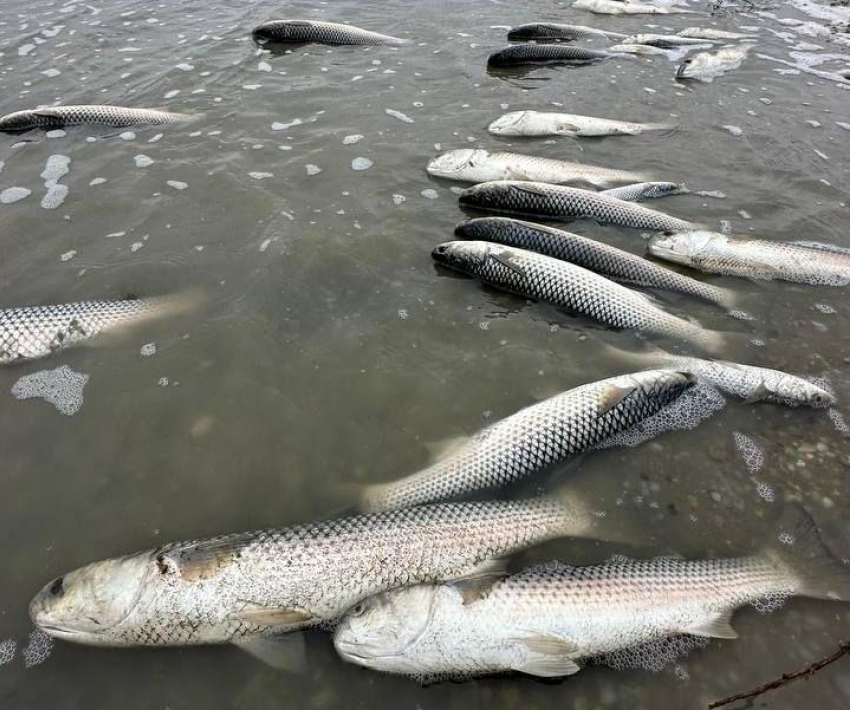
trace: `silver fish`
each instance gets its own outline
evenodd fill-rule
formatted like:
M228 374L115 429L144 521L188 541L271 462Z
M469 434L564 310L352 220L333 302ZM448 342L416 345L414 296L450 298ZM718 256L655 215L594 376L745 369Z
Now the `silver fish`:
M670 56L667 50L654 46L643 44L629 44L621 43L609 47L609 51L613 53L619 53L632 54L640 56L655 56L659 55Z
M286 42L299 43L313 43L333 45L396 45L406 43L403 39L370 31L351 25L332 22L294 19L292 20L273 20L265 22L253 29L252 34L255 41L262 43Z
M648 131L669 130L675 125L664 123L644 123L630 122L564 113L542 112L527 110L510 112L491 123L488 128L489 132L495 135L510 136L547 136L551 135L588 136L636 135Z
M687 46L696 46L710 44L711 40L700 38L691 38L678 35L646 34L636 34L628 37L622 40L622 44L639 44L657 47L664 49L670 49Z
M692 13L693 11L671 6L657 6L638 2L631 0L626 1L620 0L575 0L571 6L575 9L583 9L598 14L620 15L625 14L681 14Z
M616 188L603 190L601 194L626 201L641 201L647 199L654 199L683 194L687 194L689 191L684 184L664 181L656 181L652 182L643 182Z
M436 246L431 255L439 263L472 276L482 282L509 292L550 303L554 305L583 315L615 328L638 330L666 337L682 339L714 352L724 345L723 334L708 330L663 311L647 297L576 265L532 252L480 241L455 241Z
M489 241L511 247L529 250L575 264L616 281L681 293L702 299L725 308L731 308L735 302L734 292L697 281L657 265L646 259L595 240L551 227L502 217L485 217L462 222L455 228L455 236L462 239Z
M487 63L488 67L495 68L513 67L531 64L563 63L584 64L602 60L615 55L603 50L595 50L578 47L555 44L520 44L510 46L491 54L488 58Z
M578 387L524 409L481 431L451 454L418 473L388 483L367 486L361 497L361 508L370 511L390 510L418 505L423 503L453 499L478 491L502 487L561 462L573 454L585 451L616 433L630 429L674 401L695 383L694 377L665 370L611 378Z
M5 115L0 120L0 132L16 132L37 129L51 130L70 126L89 125L112 127L125 127L141 125L157 125L181 123L193 120L197 117L186 114L147 109L139 109L108 105L66 105L19 111Z
M291 527L167 544L161 547L90 564L49 582L32 600L29 611L32 621L45 633L60 639L98 646L171 646L234 643L274 665L289 667L297 665L298 647L275 644L275 637L334 619L360 600L385 590L426 581L448 580L477 574L491 567L494 560L557 537L588 534L597 528L596 515L577 504L546 497L526 500L433 505L382 514L355 516Z
M728 39L732 40L757 38L757 35L732 32L718 30L711 28L690 27L676 33L681 37L714 40L723 40Z
M612 224L645 230L660 231L679 231L696 228L694 224L648 208L599 193L571 187L535 182L511 181L493 181L479 184L464 190L459 199L460 205L485 210L555 220L566 220L576 218L592 219L602 224Z
M479 149L460 149L445 152L431 159L425 168L430 175L461 181L477 183L499 180L527 180L553 184L570 183L580 183L602 188L620 184L637 182L646 179L645 174L625 170L611 169L598 166L507 152L491 152Z
M513 671L541 677L567 676L579 672L581 660L683 634L712 638L732 639L738 637L730 622L736 608L766 600L775 603L792 596L850 601L850 572L827 550L809 516L802 508L790 507L781 518L773 535L757 553L735 558L690 561L674 558L614 561L600 565L574 567L559 563L542 564L494 583L489 590L469 590L458 584L424 585L392 591L367 600L352 608L337 628L334 638L335 647L344 660L376 670L413 676L421 680L468 677Z
M44 357L98 335L148 321L188 311L196 305L198 299L193 295L106 301L90 301L42 306L27 306L0 309L0 365Z
M571 40L589 38L619 39L626 36L620 33L606 31L586 26L554 23L538 23L525 24L514 27L509 30L507 37L508 41L555 40Z
M691 57L684 59L677 70L676 77L680 79L693 79L708 83L728 72L741 66L743 61L752 45L740 45L742 46L721 49L714 53L708 52L702 52Z
M850 283L850 251L828 245L803 244L734 237L719 233L697 230L657 237L649 242L648 249L653 256L672 262L686 265L704 272L766 280L781 280L825 286L844 286Z

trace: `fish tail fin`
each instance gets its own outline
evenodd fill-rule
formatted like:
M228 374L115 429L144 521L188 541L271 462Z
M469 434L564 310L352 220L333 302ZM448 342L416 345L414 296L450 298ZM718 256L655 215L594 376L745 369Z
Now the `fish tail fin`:
M673 131L678 129L678 124L674 122L652 122L641 124L643 131Z
M800 504L789 504L785 508L777 523L772 537L762 550L760 556L777 567L790 584L794 594L814 598L850 601L850 568L835 557L822 540L816 525L806 510Z
M716 286L711 286L709 292L711 298L710 300L717 305L728 310L733 310L737 304L738 298L737 293L730 289Z
M157 296L144 299L149 307L147 314L148 319L154 319L165 318L194 312L204 303L205 297L201 289L192 289L165 296Z
M595 508L568 484L564 484L544 497L557 506L559 521L556 531L559 537L572 537L589 538L607 542L626 543L633 541L639 529L632 524L628 516L619 512L615 517Z

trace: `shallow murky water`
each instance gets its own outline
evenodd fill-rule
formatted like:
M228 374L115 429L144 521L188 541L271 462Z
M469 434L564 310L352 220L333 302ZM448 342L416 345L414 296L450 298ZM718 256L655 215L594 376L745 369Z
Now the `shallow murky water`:
M559 685L515 678L428 687L343 665L320 632L309 636L310 671L304 676L281 675L233 648L112 651L57 644L48 659L25 614L29 599L50 577L89 561L169 541L308 520L338 511L342 484L394 478L425 465L430 443L470 432L543 397L636 367L611 349L642 350L642 341L479 286L434 267L428 253L463 216L449 182L428 178L423 167L437 147L500 147L644 172L725 196L683 195L650 205L705 224L787 240L806 239L850 246L848 199L850 92L835 83L795 70L830 52L830 70L850 64L850 49L805 0L794 6L758 4L750 14L696 15L606 18L550 2L288 3L288 16L340 20L416 40L399 48L307 48L286 54L261 52L247 39L251 27L279 12L258 3L26 3L10 0L0 22L0 113L52 103L110 103L204 114L191 126L115 130L69 129L61 135L0 136L0 279L3 306L202 290L208 297L200 311L2 372L0 526L5 565L0 594L0 708L276 708L287 707L498 708L698 707L805 665L850 638L850 606L796 599L772 616L745 609L734 618L740 640L713 642L672 670L656 673L591 667ZM642 531L632 549L567 541L548 545L517 560L598 561L613 553L718 556L752 549L785 498L802 499L839 555L850 557L847 519L849 444L826 412L731 403L697 430L671 433L637 448L611 449L584 456L552 477ZM489 76L485 56L505 44L503 27L536 19L573 22L626 32L704 25L761 28L759 44L740 68L707 85L674 82L676 64L664 58L622 58L579 69L545 68ZM847 290L712 278L736 290L754 321L740 322L695 301L659 293L666 306L716 329L738 331L765 342L757 348L741 337L725 357L830 379L843 401L850 397ZM486 125L506 110L560 108L570 112L647 121L678 120L679 131L636 138L503 140L487 135ZM850 698L850 674L842 661L810 679L765 696L770 708L842 708ZM21 377L65 365L73 372L26 382L68 387L83 403L70 417L39 397L16 400L11 391ZM636 232L581 223L573 229L641 254L644 239Z

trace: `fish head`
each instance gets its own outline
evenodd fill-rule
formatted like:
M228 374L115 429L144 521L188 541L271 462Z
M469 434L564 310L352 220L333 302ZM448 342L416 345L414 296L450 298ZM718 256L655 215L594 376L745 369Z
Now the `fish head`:
M833 392L822 386L806 379L794 375L786 374L777 381L771 394L774 398L816 408L826 408L835 405L837 400Z
M119 645L123 637L115 631L135 610L147 582L157 572L156 556L150 551L97 562L82 567L52 581L36 594L29 606L29 614L36 626L51 636L75 642L96 645Z
M32 110L24 110L8 114L0 118L0 132L6 132L23 131L28 130L34 127L34 119Z
M703 250L720 235L701 230L674 233L656 237L650 240L648 247L650 254L666 260L690 266Z
M476 271L485 264L490 253L490 244L480 241L465 241L459 240L444 243L435 247L432 252L432 258L437 262L449 268L468 273Z
M292 37L292 29L288 22L278 21L270 21L259 25L252 30L252 39L259 44L263 44L275 41L285 41Z
M451 178L455 178L458 174L470 169L476 167L476 163L487 157L487 152L483 150L471 149L460 149L445 152L431 159L428 163L426 169L429 174L439 177Z
M705 78L709 76L712 65L716 64L716 59L709 53L704 52L691 57L684 58L676 71L676 78L681 79Z
M513 182L509 181L496 180L477 184L465 189L459 196L459 203L466 206L495 211L502 210L513 189Z
M514 111L503 115L491 123L488 129L491 132L498 134L512 135L521 126L528 116L529 112L525 111Z
M425 584L390 591L363 600L348 611L336 629L334 636L334 645L340 656L348 662L378 670L397 672L404 670L415 674L419 669L408 665L413 662L407 656L426 632L433 618L437 598L442 588L437 585Z
M457 224L454 231L455 236L459 239L466 240L482 240L487 241L490 236L495 232L499 231L499 227L503 222L505 218L493 217L483 217L463 221Z

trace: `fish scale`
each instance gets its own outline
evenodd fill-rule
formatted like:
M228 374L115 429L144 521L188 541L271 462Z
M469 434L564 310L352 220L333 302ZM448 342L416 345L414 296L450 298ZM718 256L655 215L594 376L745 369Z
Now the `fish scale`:
M654 305L648 297L624 287L588 270L570 263L532 252L480 241L457 241L439 245L432 253L433 258L444 265L470 275L487 284L526 297L550 303L616 328L637 330L667 337L679 338L712 350L722 347L724 337L719 333L709 331L666 312Z
M615 55L603 50L592 50L573 46L537 44L521 44L507 47L491 54L488 58L488 66L495 67L503 67L518 66L526 64L551 63L588 63L601 60Z
M47 129L90 124L111 127L126 127L136 125L159 125L184 122L193 118L185 114L147 109L139 109L108 105L67 105L21 111L9 114L0 118L0 131L14 131L40 128Z
M641 257L594 240L561 230L537 224L499 217L486 217L463 222L456 227L455 235L464 239L479 239L532 251L575 264L618 281L667 290L697 297L724 307L730 307L735 301L731 292L695 280L653 263Z
M7 364L15 361L42 357L120 325L158 315L163 302L156 299L128 299L116 301L91 301L43 306L32 306L0 309L0 363Z
M515 670L547 678L579 672L577 661L683 634L707 637L736 638L729 619L736 608L749 604L777 605L790 595L827 599L850 600L850 574L822 543L813 522L802 508L790 505L781 517L776 531L757 554L735 558L689 561L676 558L641 560L620 559L599 565L575 567L558 562L537 566L495 582L489 589L470 589L461 584L425 585L384 593L352 609L337 627L334 643L344 659L375 669L421 677L467 677Z
M483 183L466 189L459 197L460 204L489 211L517 214L547 219L557 219L588 218L604 224L612 224L639 229L658 231L679 231L695 228L691 223L642 206L613 197L577 188L533 182L502 180Z
M537 136L558 135L583 136L637 135L649 130L667 130L672 128L673 124L631 122L580 115L554 112L540 112L531 110L507 112L488 126L489 132L495 135L516 136Z
M621 38L625 36L619 33L606 31L586 26L554 23L528 23L511 28L506 38L510 41L544 40L551 39L570 40L586 38Z
M29 610L34 621L57 635L79 616L96 618L108 603L122 610L122 599L90 599L93 586L107 594L114 590L127 590L132 596L129 612L121 613L115 623L98 623L93 636L69 638L86 643L113 645L182 645L235 642L292 631L334 619L359 600L388 589L422 582L454 579L474 573L481 565L539 543L562 536L587 534L595 525L592 514L578 506L545 497L526 500L432 505L384 513L352 516L325 522L176 543L125 557L91 564L61 578L62 594L53 594L54 581L35 597ZM81 615L77 604L89 605ZM134 584L120 583L129 576Z
M694 384L692 376L672 371L649 371L638 375L625 375L581 386L526 408L480 432L458 451L424 470L400 480L367 487L361 498L361 507L367 510L390 510L459 497L475 491L502 487L564 460L571 455L584 451L612 435L632 428L676 399Z
M330 22L303 20L271 20L260 25L253 30L254 39L276 42L308 42L338 45L390 45L399 44L404 41L398 38L370 31L351 25Z

